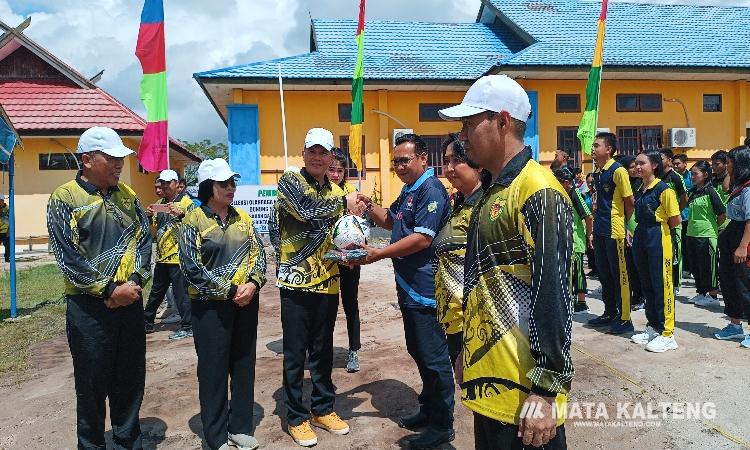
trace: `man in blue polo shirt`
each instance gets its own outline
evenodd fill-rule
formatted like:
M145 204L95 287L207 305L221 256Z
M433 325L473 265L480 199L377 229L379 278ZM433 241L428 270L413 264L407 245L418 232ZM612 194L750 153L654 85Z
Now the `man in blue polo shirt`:
M391 244L383 249L368 248L367 264L386 258L392 258L395 274L398 298L403 318L406 344L409 353L417 365L424 388L419 396L420 409L415 414L400 419L399 426L410 429L426 428L424 432L410 441L410 448L427 449L452 440L455 435L453 427L454 394L455 390L452 369L448 352L446 337L441 324L437 321L433 264L435 253L432 245L433 239L449 218L450 206L446 189L436 177L432 168L427 168L427 146L423 139L413 134L406 134L396 140L392 164L397 175L405 185L397 200L387 209L374 204L366 197L360 195L360 199L366 203L371 217L379 226L392 231Z

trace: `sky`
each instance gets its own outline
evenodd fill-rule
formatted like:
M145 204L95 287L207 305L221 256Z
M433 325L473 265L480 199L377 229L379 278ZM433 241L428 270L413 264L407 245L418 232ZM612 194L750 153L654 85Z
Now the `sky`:
M322 18L356 19L359 0L165 0L165 21L169 106L170 135L189 142L210 139L216 142L226 142L226 127L191 75L197 72L309 52L309 17ZM88 77L105 71L98 85L144 117L146 113L139 96L141 68L134 54L142 5L142 0L0 0L0 20L11 26L16 26L29 16L33 19L25 34ZM367 19L414 20L449 22L470 22L476 19L480 0L377 0L368 2ZM750 0L648 0L654 3L664 3L750 6Z

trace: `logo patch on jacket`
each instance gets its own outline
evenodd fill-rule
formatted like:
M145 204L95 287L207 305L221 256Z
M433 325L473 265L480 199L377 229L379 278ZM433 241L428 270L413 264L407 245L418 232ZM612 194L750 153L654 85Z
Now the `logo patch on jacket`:
M501 198L497 198L492 204L490 208L490 218L493 222L497 219L504 209L506 203L506 199Z
M433 201L428 204L427 209L428 212L432 213L436 212L437 208L437 202L435 201Z

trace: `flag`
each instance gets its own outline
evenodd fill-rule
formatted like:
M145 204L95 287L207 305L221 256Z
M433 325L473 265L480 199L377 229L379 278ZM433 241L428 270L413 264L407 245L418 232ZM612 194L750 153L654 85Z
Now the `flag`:
M581 120L577 133L583 152L587 154L591 154L592 145L595 138L597 126L600 88L604 41L605 35L607 9L608 5L608 0L602 0L602 7L598 23L598 29L592 66L589 74L586 89L586 107Z
M12 124L4 109L0 105L0 164L8 164L10 159L11 154L17 142L19 141L17 133Z
M167 94L165 52L164 23L163 0L145 0L135 53L141 64L143 71L143 75L140 88L141 99L147 111L147 124L138 151L139 162L143 168L150 172L160 171L168 168Z
M352 84L352 100L350 133L348 145L349 155L351 160L358 170L362 170L361 152L362 148L362 129L364 117L363 104L363 82L364 35L365 19L365 0L360 0L360 4L358 25L356 37L357 49L357 56Z

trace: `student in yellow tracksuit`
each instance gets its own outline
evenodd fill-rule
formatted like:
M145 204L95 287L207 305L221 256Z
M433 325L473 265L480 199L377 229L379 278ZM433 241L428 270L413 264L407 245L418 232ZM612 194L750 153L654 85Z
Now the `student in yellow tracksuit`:
M648 323L644 331L633 335L631 341L640 344L646 344L646 350L661 353L678 347L673 335L675 316L675 302L673 282L673 264L676 260L676 228L681 222L681 212L675 191L657 177L664 172L660 151L648 151L637 156L636 161L639 175L643 180L643 185L636 195L635 210L637 225L633 239L633 252L645 300L645 310Z

